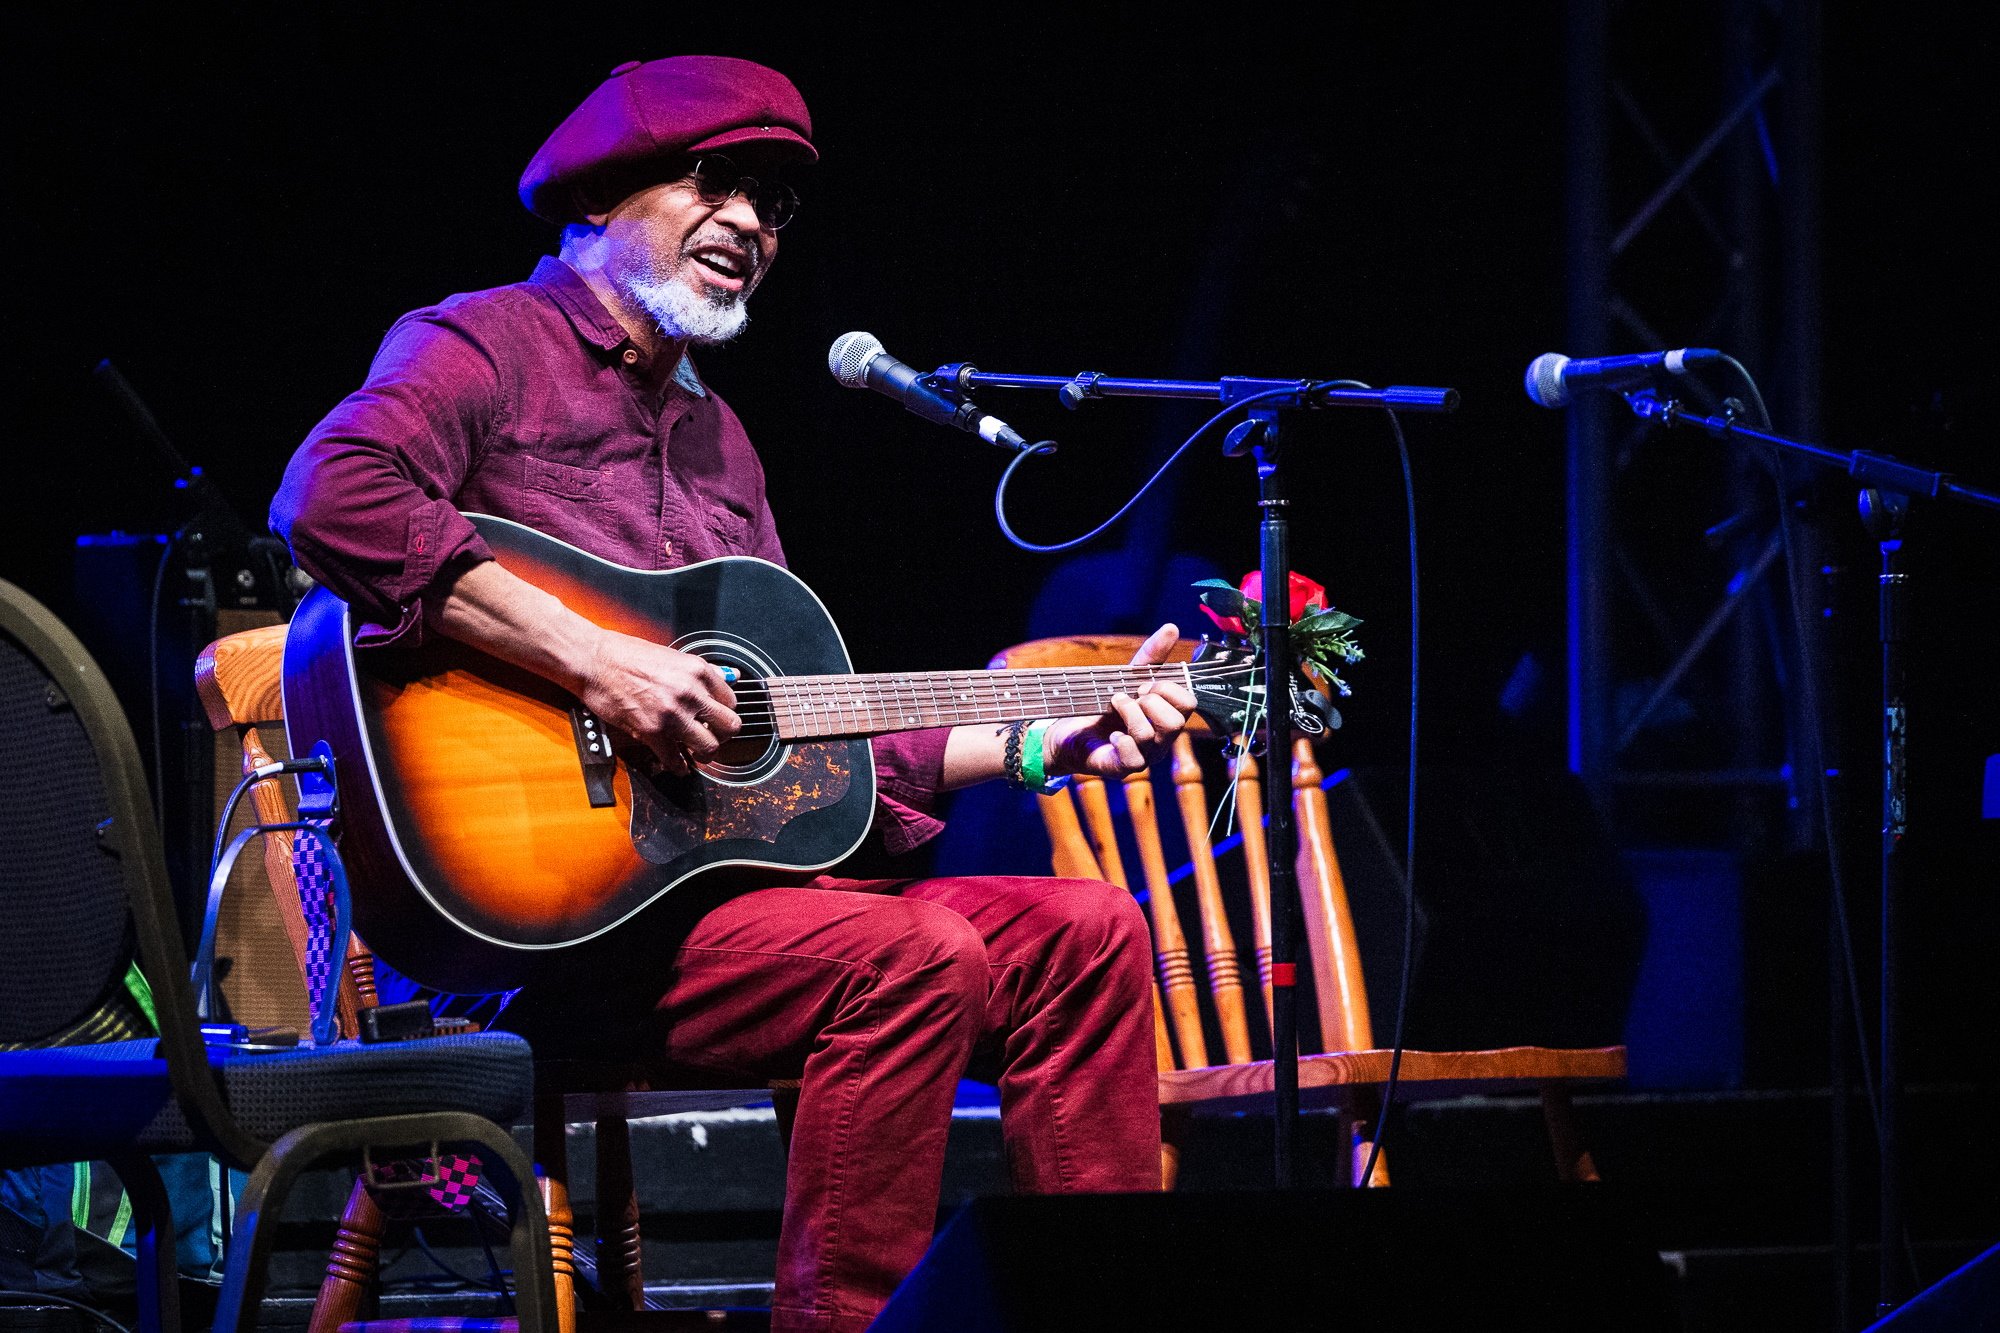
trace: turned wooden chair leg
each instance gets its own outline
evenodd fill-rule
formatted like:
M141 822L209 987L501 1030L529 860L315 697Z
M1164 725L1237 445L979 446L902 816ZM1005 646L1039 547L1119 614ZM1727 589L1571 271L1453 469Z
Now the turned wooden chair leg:
M1546 1085L1541 1090L1542 1106L1559 1179L1569 1183L1600 1183L1601 1179L1591 1154L1584 1146L1574 1120L1568 1087L1561 1085Z
M1379 1131L1373 1121L1358 1116L1346 1121L1348 1162L1346 1183L1355 1188L1381 1188L1390 1185L1388 1161L1386 1151L1376 1154L1372 1176L1364 1180L1375 1137Z
M1342 1123L1347 1135L1347 1184L1357 1188L1381 1188L1390 1185L1388 1161L1386 1151L1376 1154L1372 1176L1364 1180L1375 1139L1379 1136L1382 1111L1380 1094L1372 1091L1358 1092L1352 1111L1342 1116Z
M603 1294L621 1309L635 1311L645 1309L640 1209L633 1173L629 1124L623 1115L601 1116L596 1122L596 1234L598 1284Z
M1191 1130L1193 1117L1185 1106L1162 1107L1161 1118L1161 1188L1163 1192L1172 1192L1177 1186L1181 1160Z
M357 1179L343 1212L325 1270L325 1275L309 1319L307 1333L337 1333L343 1324L361 1319L363 1307L377 1276L381 1243L387 1219L363 1180Z
M558 1333L575 1333L577 1320L574 1218L569 1198L566 1111L560 1094L536 1099L533 1134L538 1184L548 1222Z

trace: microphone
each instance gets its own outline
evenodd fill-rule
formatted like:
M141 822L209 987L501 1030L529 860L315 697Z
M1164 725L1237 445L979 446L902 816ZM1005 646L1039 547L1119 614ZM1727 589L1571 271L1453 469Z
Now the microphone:
M992 444L1016 450L1029 449L1030 443L1004 422L984 412L971 402L957 402L924 384L922 373L888 355L879 339L868 333L856 331L840 336L829 349L828 366L834 377L846 387L871 389L900 401L907 410L929 421L973 433Z
M1534 403L1547 408L1560 408L1569 405L1578 387L1595 382L1612 389L1646 378L1659 369L1676 376L1687 374L1689 365L1721 359L1724 353L1711 348L1687 348L1595 358L1572 359L1557 353L1544 353L1529 364L1525 377L1525 392Z

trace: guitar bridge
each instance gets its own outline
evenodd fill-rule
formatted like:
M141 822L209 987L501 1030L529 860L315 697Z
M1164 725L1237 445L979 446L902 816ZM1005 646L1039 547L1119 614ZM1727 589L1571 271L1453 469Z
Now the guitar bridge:
M612 751L610 739L602 722L589 710L579 703L568 709L586 792L591 808L601 808L615 805L615 779L618 763Z

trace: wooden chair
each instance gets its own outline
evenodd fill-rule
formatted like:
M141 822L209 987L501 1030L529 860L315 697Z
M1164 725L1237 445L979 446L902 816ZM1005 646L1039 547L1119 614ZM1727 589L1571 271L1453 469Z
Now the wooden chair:
M1169 879L1150 773L1133 774L1122 782L1130 831L1141 864L1157 960L1154 1007L1164 1137L1163 1184L1171 1189L1178 1173L1182 1133L1191 1114L1268 1105L1274 1093L1271 1061L1253 1060L1244 979L1208 831L1211 806L1192 740L1184 733L1163 764L1172 783L1190 856L1206 990L1223 1046L1221 1062L1213 1063L1203 1024L1194 960ZM1341 1118L1351 1147L1350 1184L1364 1169L1392 1054L1375 1043L1352 919L1331 832L1322 775L1309 742L1298 741L1290 768L1299 838L1298 876L1319 1027L1329 1051L1300 1055L1301 1104L1331 1109ZM1619 1047L1575 1050L1530 1047L1454 1052L1404 1051L1397 1096L1417 1100L1484 1092L1539 1092L1559 1179L1594 1182L1599 1175L1574 1126L1569 1090L1577 1084L1621 1079L1626 1073L1626 1051ZM1038 798L1057 874L1099 878L1131 888L1104 781L1081 777L1065 792ZM1248 753L1233 761L1258 978L1267 1016L1271 1005L1270 887L1260 812L1264 801L1257 762ZM1032 641L1005 650L988 664L998 669L1124 664L1141 642L1134 636L1079 636ZM1370 1185L1388 1184L1387 1161L1378 1158ZM1190 733L1207 731L1197 718Z
M570 1205L566 1129L570 1123L593 1122L596 1130L597 1282L599 1293L621 1312L645 1310L639 1203L631 1166L630 1117L737 1108L770 1100L775 1107L782 1142L788 1146L800 1085L792 1079L757 1089L654 1087L644 1063L612 1066L537 1059L532 1153L550 1233L559 1333L575 1333L577 1306L574 1216ZM205 648L196 664L196 685L213 728L233 731L240 741L244 774L286 753L281 685L286 626L275 625L228 635ZM307 1333L337 1333L355 1323L375 1279L387 1218L363 1180L357 1180L343 1213ZM293 870L291 833L265 838L264 872L303 975L309 934ZM379 1003L373 955L357 935L349 944L338 1003L343 1036L357 1032L359 1012ZM277 778L254 783L248 794L257 822L280 822L292 817L286 789Z

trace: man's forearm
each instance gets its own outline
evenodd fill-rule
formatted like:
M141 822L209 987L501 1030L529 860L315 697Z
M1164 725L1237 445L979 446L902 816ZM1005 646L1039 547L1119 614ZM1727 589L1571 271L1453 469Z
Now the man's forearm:
M432 627L450 637L549 680L576 694L581 694L596 647L605 632L564 605L559 599L504 569L497 561L485 560L466 569L430 607Z
M943 762L940 790L950 791L1001 777L1003 772L1005 725L981 724L960 725L952 729L947 739Z

